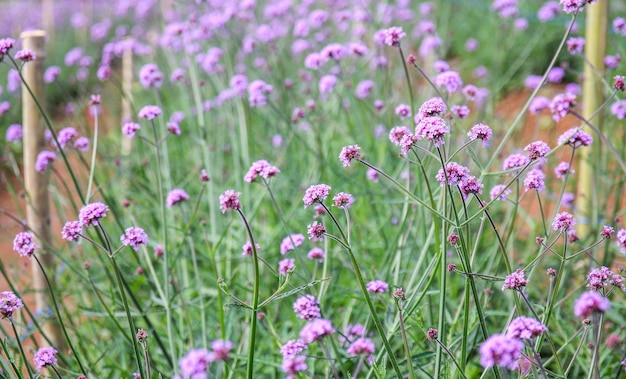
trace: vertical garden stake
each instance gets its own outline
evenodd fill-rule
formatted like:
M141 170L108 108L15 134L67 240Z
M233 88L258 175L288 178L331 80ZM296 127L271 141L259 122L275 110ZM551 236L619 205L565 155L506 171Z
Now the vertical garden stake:
M42 117L33 98L22 84L22 121L24 133L23 138L24 150L23 154L27 223L30 229L39 239L44 252L40 257L44 267L52 267L52 256L44 250L51 244L48 181L48 171L36 172L35 164L38 153L44 149L45 145L44 131L45 127ZM34 95L41 104L45 97L43 77L44 68L46 32L41 30L24 31L20 36L23 41L23 48L36 53L36 59L25 64L23 68L24 81L29 85ZM33 287L37 311L45 311L51 308L46 281L38 265L32 264ZM57 323L48 322L43 325L44 332L60 351L65 342Z

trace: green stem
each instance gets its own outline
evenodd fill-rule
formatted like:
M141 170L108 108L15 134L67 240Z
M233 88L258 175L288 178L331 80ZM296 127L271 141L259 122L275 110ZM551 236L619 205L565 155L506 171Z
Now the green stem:
M30 378L32 379L32 368L27 360L22 344L19 337L19 334L11 317L10 316L9 320L14 333L16 338L16 342L19 348L20 353L24 364L26 365L29 377Z
M399 320L399 324L401 329L401 334L405 352L405 356L409 370L409 379L415 379L415 374L411 360L410 348L407 337L404 323L404 319L400 302L400 300L396 299L395 303L398 311Z

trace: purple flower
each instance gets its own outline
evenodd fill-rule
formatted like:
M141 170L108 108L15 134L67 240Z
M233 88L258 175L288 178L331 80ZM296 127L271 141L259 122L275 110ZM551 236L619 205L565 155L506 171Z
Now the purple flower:
M602 289L605 289L610 286L614 286L619 287L622 291L626 291L626 286L623 282L623 276L616 274L608 268L603 266L599 269L595 268L592 268L587 276L587 280L588 282L587 287L594 291L598 291Z
M443 169L439 169L436 178L441 184L442 186L447 183L449 185L455 186L460 184L463 180L469 176L469 169L455 162L449 162L445 168L445 173Z
M606 225L604 225L602 231L600 232L600 236L605 239L611 239L612 234L616 233L615 232L614 228L610 226Z
M299 319L310 320L315 319L321 317L319 303L316 298L312 295L306 295L299 298L295 301L293 305L293 309Z
M148 120L152 120L156 118L158 116L162 114L162 110L157 106L153 105L149 105L145 106L139 111L138 116L139 118L143 118Z
M439 147L445 143L445 136L451 132L447 125L444 119L434 116L432 117L426 117L421 119L417 124L415 130L415 135L418 140L425 139L433 143L435 147Z
M23 303L21 299L16 296L12 291L3 291L0 296L0 317L5 318L11 319L13 315L19 308L23 307Z
M292 355L288 356L284 356L281 366L282 371L286 373L286 379L292 379L297 377L299 372L303 372L303 371L307 370L306 356L302 355Z
M411 115L411 110L409 106L405 104L399 104L395 109L395 114L397 115L402 119Z
M99 220L105 217L109 210L108 206L100 202L96 202L85 205L79 212L79 222L84 226L94 225L95 226L99 225Z
M131 122L127 122L123 124L122 128L122 132L125 136L129 137L133 137L135 134L141 127L138 123Z
M56 66L50 66L52 67L47 68L44 73L44 82L48 84L55 82L59 75L60 75L61 71L60 67Z
M459 185L459 188L462 194L463 198L467 198L468 195L472 194L476 195L482 193L482 189L484 186L475 176L469 175L463 179Z
M561 10L558 3L555 1L546 1L540 8L537 13L537 16L540 21L544 23L551 20L560 14Z
M599 293L595 291L586 291L575 301L574 308L574 314L578 317L582 319L588 318L590 316L594 313L603 313L610 309L610 303L608 299L604 297Z
M244 177L244 181L251 183L259 176L267 180L268 179L277 175L280 171L278 168L272 165L266 160L259 160L254 162Z
M48 166L56 159L56 155L54 152L45 150L40 152L37 156L35 164L35 170L38 172L42 172L46 170L47 170Z
M37 57L35 53L29 50L21 50L17 52L16 51L14 58L21 61L26 62L32 61L36 59L37 59Z
M366 172L366 177L370 180L375 183L377 183L379 182L379 178L378 173L375 169L369 168L368 169Z
M402 140L406 135L410 135L411 133L410 129L404 126L396 126L391 129L389 133L389 140L397 146L400 146Z
M336 331L333 327L331 321L324 319L320 318L316 318L308 323L301 329L300 334L300 339L304 344L309 344L335 332Z
M616 237L616 242L622 253L626 254L626 229L621 229L617 232Z
M611 105L610 110L612 114L616 116L619 120L626 118L626 100L619 100L617 101Z
M563 68L559 67L552 67L548 73L546 79L548 82L553 83L560 83L563 79L565 75L565 71Z
M524 346L523 342L519 339L511 338L501 334L494 334L485 341L479 348L480 356L480 364L486 369L496 365L513 370L517 369L519 360Z
M571 128L560 135L557 140L558 145L568 144L573 148L577 148L585 146L589 146L593 141L593 138L587 133L583 131L578 128Z
M451 108L451 113L455 115L460 119L464 119L468 117L470 113L470 109L467 106L463 105L452 105Z
M343 45L336 43L331 43L323 48L320 52L322 56L328 59L332 59L336 61L339 61L347 55L347 50Z
M6 135L6 141L10 143L11 142L19 142L22 140L23 134L23 130L22 125L18 124L12 124L7 128Z
M240 192L236 192L232 189L226 190L223 194L219 196L220 208L223 214L229 209L232 210L238 210L242 207L239 201Z
M229 359L229 352L233 349L233 344L231 341L219 339L211 341L211 348L213 351L215 361L224 361Z
M498 200L505 201L507 197L511 192L511 190L505 187L507 186L503 184L498 184L493 187L490 192L490 199L493 200L497 198Z
M81 151L85 152L89 150L89 139L86 137L82 136L77 138L74 142L73 147Z
M565 177L568 173L571 174L575 172L574 170L570 170L570 166L569 162L563 161L558 164L554 170L555 176L560 179Z
M369 97L372 90L374 86L374 82L371 80L365 80L358 83L355 89L355 96L359 99L365 99Z
M50 366L58 364L56 356L57 350L52 347L40 347L34 355L33 361L36 369L40 371L45 367L50 365Z
M503 290L510 289L520 291L526 286L528 282L525 277L525 273L521 269L517 269L516 271L506 276L502 289Z
M337 77L333 75L325 75L320 78L319 85L319 90L321 94L325 94L331 92L337 82Z
M434 81L437 86L444 87L449 94L457 91L462 88L463 82L458 72L454 71L446 71L439 74L435 77Z
M329 185L323 184L319 184L317 185L313 185L306 190L303 198L304 206L305 208L317 202L321 203L325 200L328 195L331 188Z
M525 147L524 150L529 152L528 158L531 160L535 160L543 157L550 152L550 147L545 142L541 141L535 141Z
M507 157L503 162L502 169L505 171L525 166L526 165L530 162L530 159L526 156L521 154L515 153Z
M318 247L313 247L307 254L307 258L313 260L317 260L318 262L322 262L325 257L325 253L324 250Z
M528 27L528 21L526 18L520 17L521 18L516 18L514 21L514 28L518 31L523 31L527 29Z
M543 96L536 96L531 102L528 109L531 114L538 114L542 112L544 110L549 108L551 101L551 100Z
M573 228L576 223L574 216L567 212L558 213L552 223L552 230L565 232Z
M279 266L278 271L281 275L286 276L288 272L294 268L295 268L295 259L293 259L287 258L289 259L284 259L280 261L279 262Z
M284 358L290 357L294 357L295 356L304 350L307 349L307 345L303 344L300 340L289 340L288 342L284 344L281 348L281 354L282 352Z
M375 281L371 281L366 284L367 291L373 293L381 293L388 292L389 287L387 283L381 280L373 280Z
M443 115L447 109L445 102L439 97L435 97L428 100L421 105L416 116L414 120L416 124L422 119L426 117L439 116Z
M547 327L539 321L538 321L533 318L525 317L526 316L521 316L512 320L508 327L506 332L506 336L512 339L528 339L535 338L542 334L543 332L547 331Z
M534 189L538 191L542 191L545 187L544 178L545 180L545 174L539 169L531 169L526 175L524 182L525 191L530 191L528 190Z
M251 242L249 241L247 241L242 247L243 252L242 253L243 256L251 256L253 255L253 251ZM260 249L260 245L255 243L255 248L256 250Z
M342 149L339 155L339 158L342 163L343 167L350 166L351 161L354 159L360 159L364 156L360 152L360 147L357 145L350 145L342 148Z
M7 54L11 48L13 48L15 44L15 40L11 38L4 38L0 39L0 55L5 54Z
M139 75L139 80L144 88L160 88L163 82L164 77L162 72L160 72L157 65L152 63L144 65L140 70Z
M78 137L78 133L75 128L71 127L66 127L60 130L57 135L57 139L61 148L65 148L67 144L68 143L73 139L77 137Z
M567 115L570 110L576 106L576 98L574 94L568 93L561 94L557 94L552 100L550 104L550 110L552 114L553 119L557 122Z
M525 80L524 85L528 88L532 90L536 89L539 85L541 83L542 77L538 75L529 75Z
M179 365L182 376L184 379L199 378L206 378L209 364L215 360L215 356L206 349L192 349L183 357L179 361Z
M617 34L621 34L622 36L626 36L626 19L625 19L621 17L617 17L612 21L613 31Z
M305 239L303 235L301 234L292 234L292 235L285 237L282 241L280 247L280 253L283 255L299 246L303 243Z
M132 247L136 251L138 251L140 245L146 245L148 241L148 236L142 228L138 227L130 227L125 230L125 232L120 239L123 245Z
M518 4L517 0L494 0L492 6L493 9L498 13L499 17L503 18L507 18L515 16L519 13L518 8Z
M607 55L604 60L605 65L607 69L617 69L619 66L621 61L621 57L618 55Z
M170 191L166 197L166 205L169 209L170 208L189 199L189 195L182 189L174 189Z
M482 140L483 147L487 147L492 136L492 129L488 126L479 122L478 124L474 125L471 129L467 134L471 141L478 139Z
M181 130L179 125L176 123L172 122L168 122L166 126L168 131L174 135L179 135L181 134Z
M435 72L439 73L447 71L450 69L450 66L446 61L442 60L436 60L433 64L433 68L435 71Z
M626 89L625 79L626 79L624 76L617 75L615 76L614 77L614 82L612 86L612 87L618 91L624 92ZM626 105L624 105L623 108L626 108Z
M433 52L434 52L441 47L442 43L441 39L435 35L429 35L424 37L418 49L418 53L421 58L426 58Z
M333 197L333 205L339 208L347 209L351 206L354 201L354 197L350 194L342 192L339 193Z
M592 2L588 0L560 0L560 4L563 8L563 11L568 14L577 11L578 9L583 7L587 2L587 1Z
M384 30L383 33L383 41L385 45L392 46L398 46L400 42L400 39L405 38L406 34L401 27L391 27Z
M584 37L570 37L567 41L567 47L568 51L572 54L579 54L583 52L584 44L585 46L585 41Z
M375 344L371 339L362 337L357 339L350 344L346 350L349 355L353 356L364 355L367 357L371 356L375 350Z
M67 221L63 227L61 232L62 238L68 241L77 241L82 231L83 225L78 221Z
M308 225L307 228L309 239L314 242L321 241L323 236L326 232L326 229L324 225L319 223L316 221L312 222L314 223Z

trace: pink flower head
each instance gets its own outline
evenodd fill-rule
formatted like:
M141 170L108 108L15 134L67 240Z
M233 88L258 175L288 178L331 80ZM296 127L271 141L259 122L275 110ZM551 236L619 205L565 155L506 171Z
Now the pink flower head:
M32 61L36 59L37 59L37 57L35 53L29 50L21 50L17 52L16 51L14 58L21 61L26 62Z
M493 187L490 191L490 199L493 200L497 198L498 200L505 201L507 197L511 192L511 189L506 188L506 185L502 184L498 184Z
M299 246L303 243L305 238L302 234L292 234L292 235L285 237L282 241L280 247L280 253L283 255Z
M22 140L23 134L23 130L22 125L18 124L12 124L7 128L6 135L6 141L9 142L19 142Z
M411 110L409 106L405 104L399 104L395 109L395 114L399 116L401 120L411 115Z
M25 257L31 257L35 251L41 247L35 242L35 236L30 232L19 232L15 237L13 241L13 250L19 253L20 256Z
M445 173L443 169L439 169L436 178L441 184L442 186L447 183L449 185L454 186L458 185L465 179L469 176L469 169L455 162L449 162L445 168Z
M383 39L384 44L391 46L399 46L400 40L406 36L406 34L401 27L391 27L384 30Z
M507 18L517 16L519 12L518 9L518 0L494 0L492 6L493 9L498 13L499 17L503 18Z
M587 287L594 291L599 291L608 287L613 286L620 288L622 291L626 291L626 285L623 283L624 279L620 274L616 274L607 267L604 266L599 269L595 268L592 268L587 276L587 280L588 282Z
M214 354L205 349L192 349L183 357L179 361L180 372L181 372L183 378L206 378L208 372L209 364L215 360Z
M545 184L544 180L546 176L541 170L537 169L531 169L526 175L524 181L524 185L525 191L530 191L528 190L534 189L538 191L545 189Z
M622 17L617 17L612 21L613 31L617 34L621 34L622 36L626 36L626 20Z
M242 247L242 255L245 256L253 256L253 250L252 245L250 241L247 241ZM258 250L260 249L260 245L255 243L255 249Z
M279 262L279 266L278 271L281 275L286 276L289 271L295 268L295 259L293 259L288 258L280 261Z
M535 115L540 113L544 110L549 108L551 101L551 100L543 96L536 96L531 102L529 106L529 111L531 114L535 114Z
M563 8L563 11L568 14L569 14L576 11L580 9L589 2L589 3L593 1L591 0L560 0L560 4Z
M318 185L313 185L308 188L305 192L303 199L304 205L305 208L317 202L322 203L327 197L331 188L329 185L323 184L316 184Z
M568 173L572 175L575 171L574 170L570 170L570 166L569 162L563 161L558 164L554 170L555 176L560 179L564 178Z
M487 147L492 136L492 129L488 126L479 122L478 124L475 124L467 134L471 141L473 141L477 139L482 140L483 147Z
M307 349L307 345L303 344L300 340L289 340L288 342L284 344L281 348L281 354L282 352L284 358L289 357L293 357L295 356L304 350Z
M363 355L369 357L374 353L375 349L375 344L371 339L362 337L357 339L350 344L346 350L349 355L354 356Z
M439 116L443 115L446 111L447 107L444 101L440 97L436 97L428 100L421 105L416 116L414 120L416 124L423 118L428 117Z
M546 79L548 82L553 83L560 83L563 79L565 75L565 70L561 67L552 67L548 73Z
M238 210L242 207L239 201L240 192L236 192L232 189L226 190L223 194L219 196L220 208L223 214L229 209L232 210Z
M172 122L171 121L166 124L166 125L168 132L172 133L174 135L181 135L181 131L180 127L178 123Z
M452 105L450 110L452 114L457 116L460 119L464 119L468 117L470 113L470 108L464 105Z
M99 225L99 220L105 217L107 212L109 211L109 207L101 202L95 202L85 205L79 212L79 222L84 226L94 225L95 226Z
M485 341L479 348L480 356L480 364L486 369L496 365L507 368L514 371L518 366L518 362L522 355L522 351L524 347L524 343L520 340L515 338L511 338L501 334L494 334Z
M62 238L68 241L77 241L82 231L83 225L78 221L69 221L65 223L62 229Z
M79 137L78 133L75 128L74 128L70 126L68 127L62 128L57 134L57 139L61 149L65 148L68 143L72 141L72 139Z
M621 120L622 119L626 118L626 100L618 100L611 105L610 110L612 114L616 116L616 118Z
M339 158L342 163L344 167L350 166L352 159L360 159L364 156L360 152L360 147L357 145L350 145L342 148L342 149L339 155Z
M614 78L613 88L617 90L618 91L624 92L626 90L625 77L623 76L616 75Z
M600 236L605 239L611 239L611 237L615 232L614 228L610 226L606 225L604 225L602 231L600 232Z
M305 325L300 331L300 339L304 344L309 344L322 338L326 336L336 332L332 325L331 321L324 319L320 318L316 318Z
M535 141L525 147L524 150L529 152L528 158L531 160L535 160L543 157L551 151L549 145L542 141Z
M552 114L553 119L557 122L567 115L568 112L576 106L576 96L570 93L565 93L561 94L557 94L552 100L549 107Z
M618 68L621 62L621 58L620 55L608 55L604 58L604 62L607 69L609 69L613 70Z
M366 287L368 292L377 293L381 293L388 292L389 287L387 283L381 280L375 280L367 283Z
M232 349L234 345L231 341L219 339L211 341L211 348L214 354L214 361L224 361L229 359L229 353Z
M582 147L591 145L593 141L592 136L578 128L571 128L560 135L557 140L558 145L568 144L574 148Z
M144 88L160 88L163 82L163 73L159 70L158 65L151 63L145 65L140 69L139 76L139 80Z
M578 317L582 319L588 318L590 316L594 313L603 313L610 309L610 303L608 299L602 296L599 292L593 291L586 291L575 301L574 308L574 314Z
M626 229L621 229L617 232L616 237L616 242L622 253L626 254Z
M86 136L82 136L77 138L74 142L73 146L77 149L84 152L89 150L89 140Z
M57 350L52 347L40 347L34 355L33 360L35 367L40 372L44 367L48 366L57 365L58 363L56 356Z
M307 254L307 258L313 260L317 260L318 262L322 262L325 257L325 253L324 250L318 247L313 247Z
M11 38L4 38L0 39L0 55L3 55L8 53L10 49L14 47L15 43L15 40Z
M525 277L525 273L521 269L517 269L516 271L506 276L502 290L510 289L520 291L527 285L527 281Z
M439 74L435 77L434 81L437 86L444 87L449 94L453 93L461 89L463 85L463 82L458 72L449 70Z
M148 120L152 120L156 118L158 116L162 114L162 109L155 105L148 105L141 108L141 109L138 114L138 118L143 118Z
M358 83L355 89L355 96L359 99L363 100L369 97L374 86L375 85L373 81L369 80L365 80Z
M310 320L315 319L321 317L320 307L319 301L312 295L306 295L299 298L295 301L293 305L293 309L299 319Z
M354 201L354 197L350 194L342 192L339 193L333 197L333 205L339 208L347 209L351 206Z
M42 172L46 170L52 162L56 159L56 155L54 152L45 150L40 152L37 156L35 164L35 170L38 172Z
M299 373L307 370L306 356L302 355L292 355L288 356L284 356L281 366L282 371L286 373L286 379L292 379L297 377Z
M370 180L375 183L377 183L379 182L379 178L378 173L375 169L369 168L368 169L366 172L366 177Z
M535 338L542 334L543 332L547 331L547 327L539 321L538 321L533 318L525 317L526 316L521 316L512 320L508 327L506 332L506 336L510 338L524 339L528 339Z
M130 227L125 230L124 234L120 238L123 245L132 247L135 251L139 251L139 246L147 244L148 240L148 236L142 228L138 227Z
M463 179L459 185L459 187L464 198L471 194L477 195L482 193L482 189L484 186L474 175L469 175Z
M323 48L320 52L321 55L328 59L332 59L336 61L339 61L347 55L347 50L343 45L336 43L331 43Z
M169 208L188 200L189 199L189 195L182 189L180 189L176 188L171 190L166 197L166 206Z
M319 85L319 90L321 94L324 94L332 92L336 83L337 83L338 79L336 76L332 75L325 75L320 78Z
M570 37L567 41L567 47L568 51L572 54L579 54L583 52L584 44L585 46L585 41L584 37Z
M323 236L326 232L326 229L324 225L319 223L316 221L312 222L314 223L308 225L307 228L309 239L314 242L321 241Z
M558 213L552 223L553 230L565 232L573 228L576 223L575 219L573 215L567 212Z
M417 140L426 139L433 143L435 147L439 147L444 144L445 140L445 136L450 133L450 129L448 127L444 119L434 116L432 117L426 117L421 119L418 123L415 129L415 136L419 139Z
M128 137L133 137L135 134L141 127L138 123L131 122L127 122L122 125L122 134L123 134Z
M244 177L244 181L251 183L259 176L266 180L277 175L280 171L278 168L272 165L266 160L259 160L254 162Z
M0 295L0 317L5 318L11 319L13 315L19 308L23 307L23 303L21 299L16 296L12 291L3 291Z
M395 126L390 130L389 137L390 141L396 145L396 146L400 146L403 137L411 134L411 130L408 128L404 126Z

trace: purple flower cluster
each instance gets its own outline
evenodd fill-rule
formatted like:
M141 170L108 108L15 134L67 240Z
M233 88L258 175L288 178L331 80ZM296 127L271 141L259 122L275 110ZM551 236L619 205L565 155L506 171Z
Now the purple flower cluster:
M10 143L13 142L19 142L22 140L23 134L23 130L22 125L18 124L11 124L7 129L5 136L6 141Z
M527 156L518 153L514 153L504 159L502 167L503 170L506 171L522 167L528 164L530 160Z
M331 334L337 332L332 325L331 321L321 318L316 318L306 324L300 331L300 339L304 344L309 344Z
M15 295L12 291L3 291L0 295L0 316L3 318L12 318L14 312L16 312L19 308L23 307L23 303L21 299Z
M449 70L441 73L436 76L434 80L435 84L440 87L444 87L446 91L450 94L455 92L461 89L463 85L463 82L458 72Z
M453 186L460 185L469 175L469 169L455 162L449 162L445 167L445 172L443 168L439 170L435 178L440 182L442 186L447 183L449 185Z
M626 254L626 229L621 229L617 232L616 237L616 242L622 253Z
M388 292L389 288L388 284L385 282L381 280L373 280L375 281L371 281L366 284L367 291L373 293L381 293Z
M337 193L333 198L333 205L336 207L344 209L349 209L353 202L354 202L354 198L351 194L342 192Z
M188 200L189 199L189 195L182 189L175 188L170 191L166 197L166 206L169 208ZM220 196L220 200L221 202L221 198Z
M371 357L375 350L375 344L371 339L362 337L358 338L351 343L346 350L348 354L352 356L356 356L363 355L366 357Z
M606 288L610 286L614 286L619 288L623 291L626 291L626 286L624 283L624 278L620 275L615 273L608 268L603 265L600 269L594 268L591 269L587 276L587 280L588 282L587 287L594 291L599 291Z
M557 165L554 170L555 176L560 179L565 178L565 176L569 174L573 174L575 172L574 170L570 170L570 166L569 162L564 161L557 164Z
M529 153L528 159L533 160L542 158L551 151L549 145L542 141L535 141L528 145L523 149Z
M594 313L603 313L610 309L610 303L608 299L602 296L599 292L593 291L586 291L575 301L574 308L574 314L578 317L582 319L588 318L590 316Z
M557 144L560 145L567 144L574 148L590 146L593 141L592 136L578 128L571 128L560 135L557 140Z
M283 255L299 246L303 243L305 239L303 235L301 234L292 234L289 236L285 237L282 241L280 245L280 253Z
M45 150L40 152L37 156L35 164L35 170L38 172L42 172L46 170L47 170L48 166L56 159L56 155L54 152Z
M450 130L445 122L446 121L439 117L434 116L430 117L425 117L419 120L415 129L415 135L418 140L425 139L433 143L436 148L444 144L446 135L450 133Z
M440 97L436 97L428 100L421 105L415 118L416 125L422 118L428 117L439 116L443 115L446 111L447 107L444 101Z
M241 207L239 200L241 193L230 189L224 192L224 194L220 195L219 198L220 208L223 214L228 210L239 210Z
M278 272L285 277L289 271L295 268L295 259L288 258L280 261L279 262Z
M516 271L506 276L502 289L503 290L510 289L520 291L526 286L528 282L525 277L525 273L521 269L517 269Z
M35 251L41 247L35 242L35 236L30 232L19 232L15 237L13 241L13 249L18 252L20 256L25 257L31 257Z
M148 241L148 236L142 228L138 227L130 227L125 230L124 234L120 238L123 245L132 247L136 252L141 245L146 245Z
M108 206L100 202L96 202L85 205L79 212L79 222L84 226L94 225L95 226L99 225L99 220L105 217L109 210Z
M153 120L158 116L162 114L162 109L155 105L147 105L143 107L139 110L138 116L139 118L143 118L149 120Z
M252 245L250 241L247 241L242 247L242 255L245 256L252 256L253 254L253 250ZM260 249L260 245L255 243L255 250L259 250Z
M359 159L363 158L363 154L360 153L360 147L357 145L351 145L343 147L339 155L339 159L344 167L350 166L352 159Z
M485 368L489 368L496 365L513 370L517 369L519 359L521 358L524 345L522 341L518 339L509 337L502 334L494 334L487 339L479 348L480 358L480 364Z
M482 141L482 146L487 147L492 136L492 129L488 126L479 122L478 124L475 124L467 134L471 141L477 140L477 139Z
M523 316L521 316L512 320L508 327L506 332L506 336L510 338L525 339L531 339L537 337L547 330L546 326L536 319Z
M549 107L553 117L554 121L558 122L568 114L576 105L576 96L570 93L566 93L561 94L557 94L552 100Z
M277 175L280 171L278 168L272 165L266 160L259 160L254 162L244 177L244 181L251 183L259 177L259 176L266 180Z
M52 347L40 347L34 355L33 360L35 367L40 372L44 367L49 366L57 365L58 363L56 356L57 350Z
M511 189L505 187L507 186L503 184L498 184L493 187L490 191L490 199L493 200L497 198L498 200L505 201L507 197L511 192Z
M315 221L313 223L308 225L307 227L307 231L309 236L309 239L314 242L317 242L322 240L322 238L326 232L326 229L324 225Z
M308 188L305 192L303 199L304 205L305 208L312 205L317 202L322 203L327 197L331 188L329 185L323 184L316 184L318 185L313 185Z
M566 232L569 230L571 230L576 223L575 219L573 215L567 212L558 213L552 223L553 230L558 231Z
M533 169L528 172L524 180L524 185L525 191L530 191L528 190L534 189L538 191L541 191L545 189L545 182L544 182L546 175L539 169Z
M293 309L297 316L297 317L306 320L310 320L322 317L319 305L319 301L312 295L306 295L299 298L295 301L293 305Z

